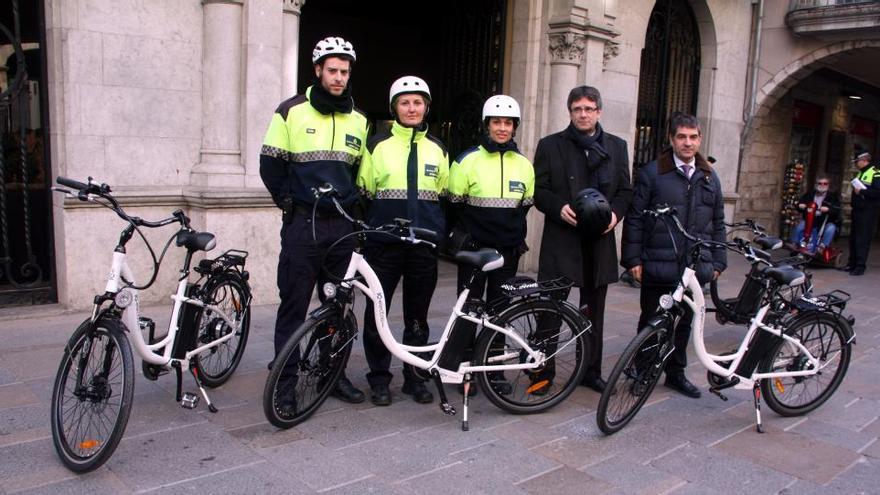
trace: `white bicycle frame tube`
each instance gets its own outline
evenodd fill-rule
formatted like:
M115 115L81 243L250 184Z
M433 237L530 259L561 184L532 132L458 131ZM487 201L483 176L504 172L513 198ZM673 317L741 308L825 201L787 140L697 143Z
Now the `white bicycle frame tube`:
M241 324L230 320L218 306L206 304L199 300L186 297L185 294L188 280L185 278L179 281L176 294L171 296L174 302L171 318L166 336L160 341L149 345L145 340L139 325L139 304L138 291L133 287L126 287L121 290L132 291L132 303L123 309L122 320L128 331L128 338L132 346L140 357L148 363L161 366L168 366L172 361L171 355L174 340L179 329L178 324L179 315L183 304L191 304L211 310L222 318L232 329L228 334L207 344L187 352L184 358L177 360L186 365L192 357L206 350L219 345L232 338L238 331ZM116 294L120 289L121 276L130 281L130 285L135 285L134 276L126 260L126 254L122 252L114 252L109 276L105 289L107 293ZM157 353L162 348L162 354Z
M361 254L355 251L352 256L342 284L347 287L355 287L365 294L373 303L374 318L381 341L391 353L405 363L421 369L436 370L441 374L441 379L446 383L461 383L465 374L474 372L533 369L541 365L545 357L543 353L533 350L520 336L505 328L497 326L484 318L476 318L461 311L469 293L468 288L460 294L456 302L438 343L424 346L411 346L402 344L396 341L388 324L384 292L376 274ZM463 365L456 371L440 368L437 363L448 340L455 321L459 318L493 330L509 337L529 353L529 362L520 364L492 365L475 366ZM519 352L492 356L492 361L502 361L519 355ZM430 361L420 358L413 353L434 352ZM362 275L367 284L353 278L356 274Z
M725 378L738 376L742 381L734 388L751 388L756 381L766 378L806 376L814 375L821 369L819 360L813 356L799 340L784 334L780 329L762 324L763 320L770 308L770 304L762 306L751 322L749 329L740 344L736 352L726 355L715 355L708 352L704 339L705 309L705 299L703 295L702 288L693 269L687 266L684 271L680 284L674 292L672 296L675 300L688 305L693 312L691 340L696 354L702 365L709 371ZM769 332L796 346L807 358L811 366L808 370L765 373L754 373L749 377L736 375L735 371L748 350L748 346L755 334L759 330ZM727 367L719 365L719 362L730 362ZM689 289L692 297L685 294L685 288Z

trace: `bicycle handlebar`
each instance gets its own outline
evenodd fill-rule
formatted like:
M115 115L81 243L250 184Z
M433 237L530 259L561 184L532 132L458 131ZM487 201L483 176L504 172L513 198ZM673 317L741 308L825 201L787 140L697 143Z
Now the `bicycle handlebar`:
M151 221L145 220L139 217L128 215L115 198L110 194L112 190L106 183L98 184L94 182L92 177L88 177L88 183L85 183L61 176L56 178L57 183L75 190L77 198L81 201L95 201L91 196L96 196L104 199L110 203L110 209L114 211L119 217L136 226L142 226L150 228L156 228L165 226L176 222L181 224L185 229L191 229L190 224L190 219L184 214L182 210L178 209L173 212L171 217L156 221ZM73 195L73 191L60 188L52 188L53 190L66 194Z
M404 242L416 245L419 244L426 244L432 248L436 248L440 241L439 235L433 230L417 227L413 227L409 225L410 220L402 219L396 219L395 223L386 225L379 227L373 227L360 220L351 217L338 201L336 191L332 184L327 183L312 190L317 200L324 197L328 197L340 215L363 231L368 233L372 232L394 237ZM407 232L406 236L396 235L395 230L399 231L403 230ZM316 202L313 208L317 208L317 201Z

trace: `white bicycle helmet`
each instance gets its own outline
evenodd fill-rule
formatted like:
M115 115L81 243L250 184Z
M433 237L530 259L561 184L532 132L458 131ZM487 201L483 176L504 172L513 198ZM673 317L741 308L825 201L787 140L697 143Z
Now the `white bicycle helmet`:
M482 118L484 122L490 117L506 117L513 118L517 126L521 118L520 107L515 99L506 95L496 95L488 98L484 104L482 114Z
M356 53L351 43L346 41L340 37L326 37L318 42L313 50L312 59L313 64L317 64L322 58L332 55L340 55L350 57L352 61L356 61Z
M430 90L426 82L421 78L414 76L403 76L393 82L389 92L389 105L392 105L396 97L402 94L419 94L425 97L430 104L431 96Z

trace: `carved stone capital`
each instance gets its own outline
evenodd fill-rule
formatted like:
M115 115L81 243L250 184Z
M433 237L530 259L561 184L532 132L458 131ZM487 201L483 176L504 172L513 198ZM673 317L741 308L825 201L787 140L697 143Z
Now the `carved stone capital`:
M283 12L292 14L298 16L301 14L301 10L302 6L306 3L306 0L283 0Z
M603 68L605 67L610 59L618 56L620 48L619 47L619 43L607 39L604 46L603 59Z
M564 31L560 32L548 32L549 42L548 46L551 54L551 63L569 63L579 65L583 60L587 38L585 34L572 31Z

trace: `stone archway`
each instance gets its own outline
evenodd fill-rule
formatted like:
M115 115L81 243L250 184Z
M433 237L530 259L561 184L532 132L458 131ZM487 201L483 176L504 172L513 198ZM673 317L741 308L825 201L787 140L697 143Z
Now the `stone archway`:
M781 194L783 172L786 165L791 128L793 100L788 93L791 89L818 69L832 65L836 58L860 49L880 47L880 40L861 40L833 43L816 49L785 65L762 85L756 98L756 114L745 130L744 153L738 176L738 192L741 198L736 213L737 219L754 218L776 233L778 227L776 221L782 205Z

